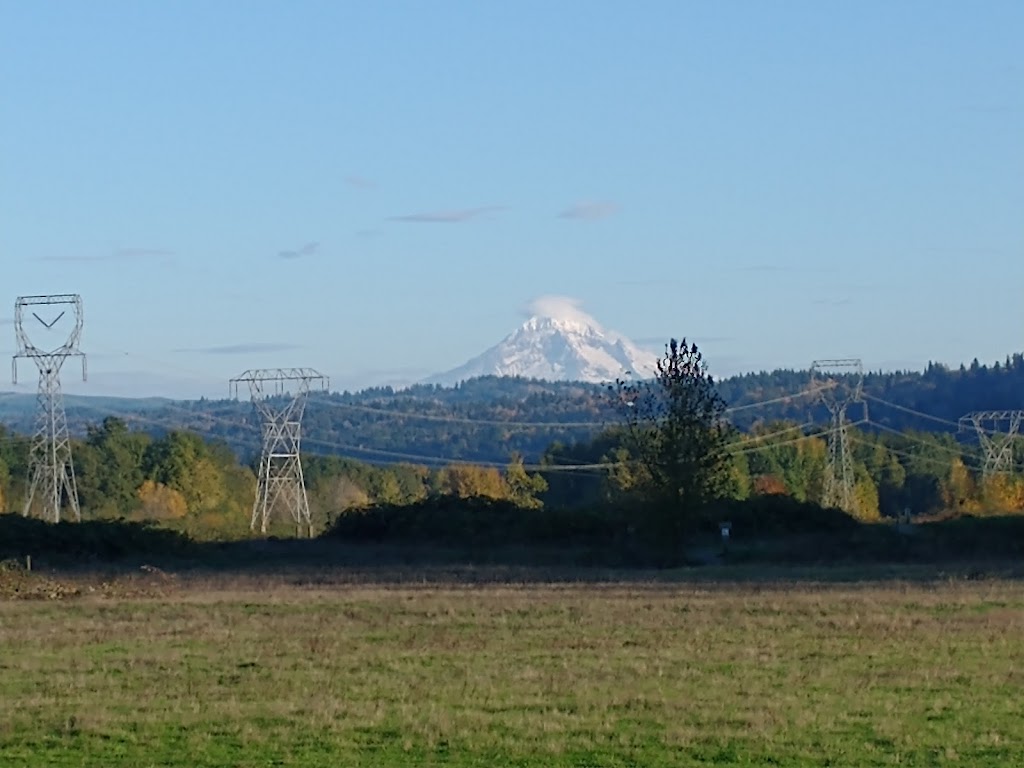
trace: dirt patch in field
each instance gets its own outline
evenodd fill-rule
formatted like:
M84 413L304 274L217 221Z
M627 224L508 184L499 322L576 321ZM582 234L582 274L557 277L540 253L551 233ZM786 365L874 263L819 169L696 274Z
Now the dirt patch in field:
M177 577L152 566L144 566L136 572L119 574L115 577L105 578L98 574L59 576L30 569L27 563L19 560L0 560L0 600L64 600L92 596L116 598L163 597L177 589Z

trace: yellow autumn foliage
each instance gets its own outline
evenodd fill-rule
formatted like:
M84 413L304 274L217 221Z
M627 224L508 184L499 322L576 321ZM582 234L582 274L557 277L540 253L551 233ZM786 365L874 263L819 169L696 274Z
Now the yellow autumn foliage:
M1017 512L1024 511L1024 479L1017 476L1006 474L997 474L985 479L982 484L982 495L986 511L997 512Z
M137 494L141 505L133 516L143 520L177 520L185 517L188 511L188 507L185 499L181 493L160 483L147 479L139 489Z

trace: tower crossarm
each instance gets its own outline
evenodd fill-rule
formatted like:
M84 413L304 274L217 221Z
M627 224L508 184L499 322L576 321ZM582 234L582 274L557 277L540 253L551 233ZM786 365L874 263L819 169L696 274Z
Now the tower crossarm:
M64 357L78 355L82 355L78 347L84 323L82 300L78 294L59 294L42 296L19 296L15 305L15 322L17 346L16 358L34 358L54 356ZM70 310L72 314L72 325L64 343L50 350L40 348L32 341L26 322L31 319L35 319L40 327L50 331L56 324ZM57 307L61 310L54 316L53 312ZM43 308L48 309L42 315Z
M304 394L315 389L327 390L329 386L329 379L312 368L275 368L273 369L251 369L230 380L231 395L237 398L240 385L248 385L253 399L283 396L290 393L295 395Z
M821 359L813 361L811 368L811 391L817 394L820 401L831 410L836 407L842 407L849 404L862 402L864 372L861 358L844 358L842 359Z
M1006 424L1012 427L1015 423L1018 428L1024 416L1024 410L993 410L991 411L975 411L962 416L958 422L960 430L969 430L975 428L979 425L983 427L988 427L993 431L1003 431L998 428ZM1018 431L1013 428L1013 432Z
M1012 443L1018 438L1024 410L1008 410L994 411L977 411L966 414L958 420L959 431L975 431L982 450L984 462L982 466L983 475L988 476L996 473L1012 471L1014 462Z

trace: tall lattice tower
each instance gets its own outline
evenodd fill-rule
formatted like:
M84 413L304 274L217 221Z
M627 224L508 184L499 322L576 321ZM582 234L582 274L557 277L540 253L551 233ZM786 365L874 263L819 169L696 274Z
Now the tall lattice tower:
M23 357L32 360L39 370L37 424L31 442L28 483L23 514L29 516L36 507L44 519L59 523L64 504L76 521L81 519L69 434L60 381L60 371L68 357L80 357L82 364L82 377L86 379L86 357L78 348L84 321L81 296L74 294L18 297L15 306L15 325L17 341L17 352L12 361L12 381L17 384L17 361ZM41 348L30 339L26 321L37 335L63 338L63 342L49 349ZM73 314L66 323L61 323L69 311Z
M284 507L295 523L298 536L312 535L312 525L300 458L301 422L308 395L314 387L323 390L328 389L328 380L315 370L307 368L261 369L249 370L230 381L232 396L237 397L240 384L248 385L252 402L262 422L262 450L258 478L257 493L252 512L251 529L255 530L258 522L262 533L266 533L270 518L277 507Z
M855 483L852 455L849 447L847 409L854 403L863 403L863 367L860 359L815 360L811 367L811 389L830 412L830 425L828 441L828 453L822 495L822 506L842 509L852 514L856 512L854 491Z

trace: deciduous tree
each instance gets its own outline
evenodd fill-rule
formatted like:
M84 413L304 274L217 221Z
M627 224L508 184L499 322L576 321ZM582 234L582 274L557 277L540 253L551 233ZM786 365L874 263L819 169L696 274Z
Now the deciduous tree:
M519 506L525 508L540 508L544 505L537 496L547 490L548 484L540 474L530 474L526 471L521 455L515 454L506 470L505 479L510 500Z

